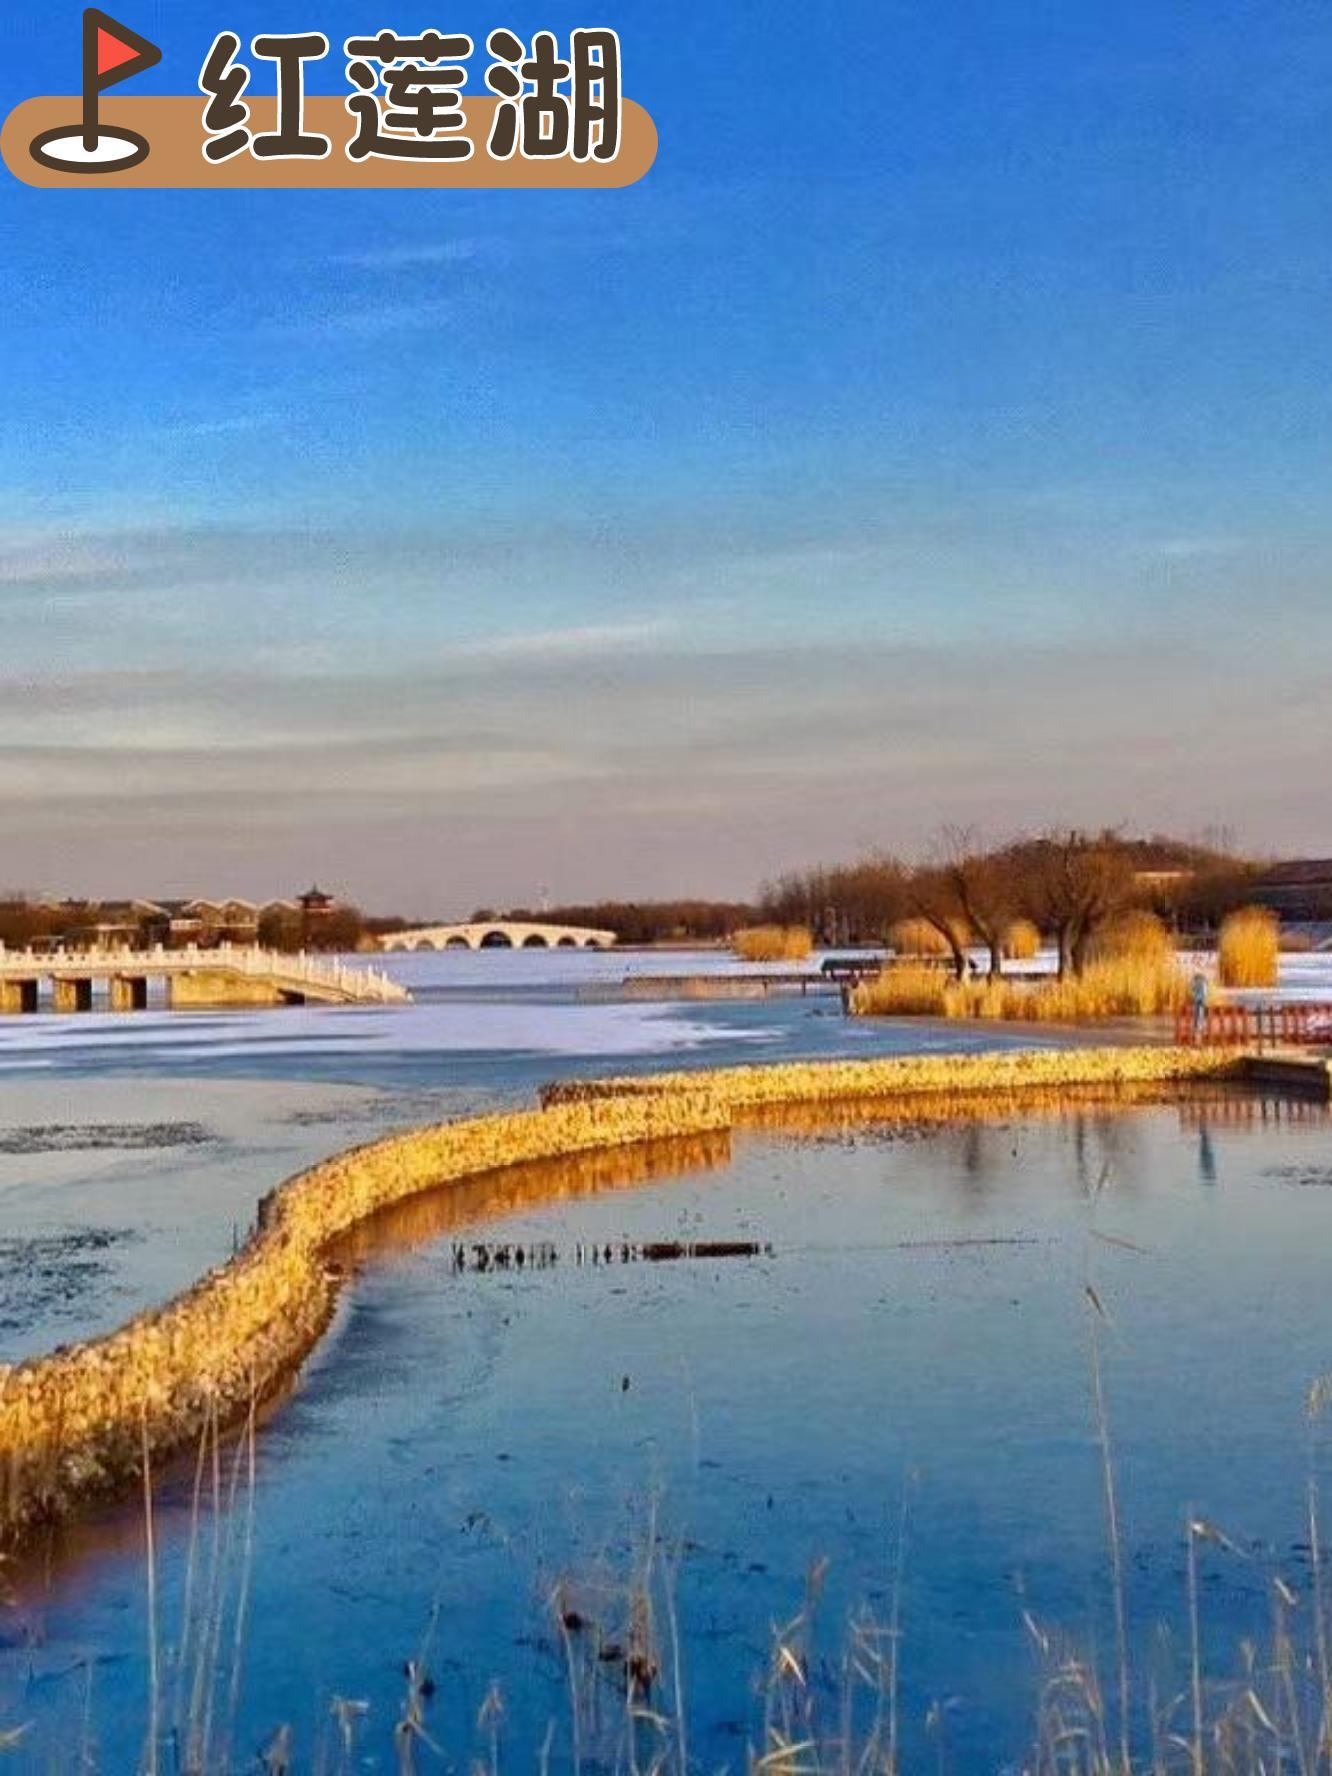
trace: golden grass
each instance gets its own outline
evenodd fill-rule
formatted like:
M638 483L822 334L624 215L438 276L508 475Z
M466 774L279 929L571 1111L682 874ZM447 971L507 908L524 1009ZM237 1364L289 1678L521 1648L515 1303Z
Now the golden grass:
M738 931L732 939L732 946L737 955L749 962L797 961L807 958L813 950L812 936L805 927L772 925L754 927Z
M60 1517L85 1499L119 1490L142 1474L145 1451L154 1462L192 1446L210 1421L227 1428L276 1391L313 1346L329 1321L338 1285L327 1260L331 1246L360 1223L413 1195L520 1163L726 1131L729 1115L705 1090L625 1104L575 1105L559 1111L519 1111L422 1129L343 1153L290 1180L262 1201L255 1231L233 1259L163 1307L142 1314L114 1333L0 1370L0 1545L17 1540L36 1523Z
M1179 1010L1187 998L1187 981L1172 956L1159 959L1124 958L1092 962L1081 976L1037 982L987 978L958 982L933 970L907 967L891 968L852 991L852 1009L859 1016L931 1016L947 1018L1066 1023L1095 1022L1114 1018L1168 1015Z
M942 957L951 955L951 949L941 932L926 920L912 917L895 921L886 934L889 948L903 957ZM957 933L959 944L965 944L968 940L966 934L959 927Z
M911 1055L876 1059L764 1064L711 1070L560 1081L542 1089L542 1103L550 1108L602 1099L705 1094L733 1111L775 1106L844 1105L857 1099L891 1108L922 1095L1043 1091L1067 1087L1115 1088L1235 1078L1235 1055L1232 1051L1174 1046L1115 1046Z
M1124 961L1164 964L1174 956L1174 945L1169 931L1158 915L1143 909L1129 909L1111 920L1094 935L1089 945L1089 960L1095 963Z
M1041 932L1031 920L1019 919L1009 925L1003 936L1002 953L1006 959L1018 961L1032 960L1039 954L1042 944Z
M1221 986L1231 988L1272 988L1278 983L1280 939L1279 919L1268 909L1257 906L1246 906L1228 915L1221 927L1218 950L1218 975Z

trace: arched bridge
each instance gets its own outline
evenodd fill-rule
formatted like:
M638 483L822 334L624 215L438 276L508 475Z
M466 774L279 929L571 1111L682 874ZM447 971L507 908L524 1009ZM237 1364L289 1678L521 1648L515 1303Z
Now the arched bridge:
M601 949L612 947L617 940L613 931L542 923L499 919L413 929L389 934L381 938L381 947L388 951L440 951L450 949L528 948Z

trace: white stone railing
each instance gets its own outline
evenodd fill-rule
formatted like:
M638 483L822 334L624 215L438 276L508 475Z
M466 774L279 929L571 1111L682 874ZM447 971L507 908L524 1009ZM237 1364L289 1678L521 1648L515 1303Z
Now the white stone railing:
M0 980L76 974L82 977L169 975L202 971L225 973L266 980L295 991L314 987L349 1003L406 1003L411 993L381 970L365 967L350 967L340 959L319 957L304 951L288 954L257 947L236 947L226 944L207 949L192 945L173 950L159 944L151 948L79 951L61 947L51 950L8 950L0 943Z

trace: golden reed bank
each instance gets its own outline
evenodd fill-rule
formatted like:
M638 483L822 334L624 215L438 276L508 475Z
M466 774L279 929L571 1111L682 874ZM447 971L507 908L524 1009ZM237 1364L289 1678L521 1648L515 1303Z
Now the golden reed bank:
M359 1225L415 1196L521 1165L729 1131L740 1113L871 1101L890 1109L933 1095L1038 1093L1060 1088L1129 1088L1227 1078L1236 1057L1217 1050L1111 1049L799 1064L568 1083L547 1088L541 1108L429 1127L347 1151L288 1180L261 1201L254 1233L235 1257L161 1308L144 1313L113 1334L0 1370L0 1541L15 1544L38 1525L69 1515L80 1503L127 1489L152 1465L194 1447L210 1428L235 1426L283 1385L318 1339L333 1310L341 1272L330 1262L334 1246Z

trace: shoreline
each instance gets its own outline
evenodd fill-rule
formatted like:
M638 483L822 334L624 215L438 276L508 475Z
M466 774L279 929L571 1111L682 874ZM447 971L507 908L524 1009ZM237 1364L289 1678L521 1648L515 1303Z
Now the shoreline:
M18 1546L29 1532L142 1482L144 1468L167 1462L209 1433L231 1430L290 1381L328 1326L345 1273L330 1261L335 1245L373 1217L416 1196L537 1161L636 1148L683 1137L729 1133L748 1112L857 1103L885 1107L951 1095L1015 1096L1081 1086L1118 1088L1234 1079L1236 1057L1231 1051L1109 1047L776 1064L565 1082L544 1088L539 1107L420 1128L345 1150L281 1183L260 1201L255 1229L238 1253L163 1306L141 1314L106 1336L0 1369L0 1545Z

